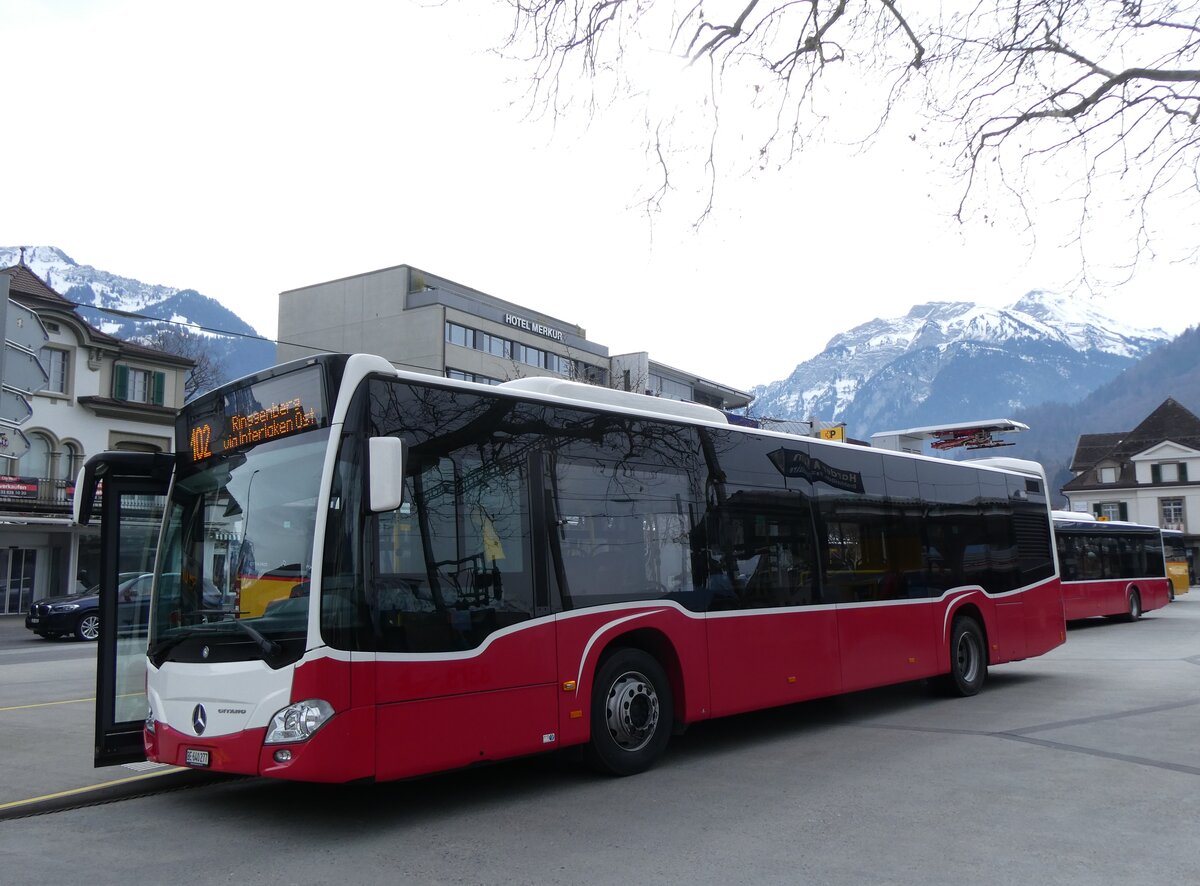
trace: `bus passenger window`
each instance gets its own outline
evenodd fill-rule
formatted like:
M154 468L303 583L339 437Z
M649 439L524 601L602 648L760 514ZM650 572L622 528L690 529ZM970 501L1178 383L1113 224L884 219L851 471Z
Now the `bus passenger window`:
M395 511L377 516L377 565L371 604L381 651L447 651L476 648L491 632L533 617L532 575L527 559L528 515L524 458L507 460L502 456L481 457L477 451L454 458L439 458L418 466L406 482L405 502Z

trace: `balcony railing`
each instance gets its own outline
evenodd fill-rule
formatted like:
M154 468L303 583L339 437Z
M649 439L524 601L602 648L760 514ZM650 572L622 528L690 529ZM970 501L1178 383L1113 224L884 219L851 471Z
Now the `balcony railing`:
M75 481L64 479L0 475L0 512L34 512L67 515L71 513Z

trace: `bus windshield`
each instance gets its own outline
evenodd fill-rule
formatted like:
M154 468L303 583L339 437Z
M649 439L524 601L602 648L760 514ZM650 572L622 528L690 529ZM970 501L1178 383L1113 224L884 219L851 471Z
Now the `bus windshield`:
M325 429L274 441L206 462L202 469L177 476L168 501L157 586L151 616L150 659L157 665L165 661L231 661L261 658L276 667L298 659L305 649L316 502L329 431Z

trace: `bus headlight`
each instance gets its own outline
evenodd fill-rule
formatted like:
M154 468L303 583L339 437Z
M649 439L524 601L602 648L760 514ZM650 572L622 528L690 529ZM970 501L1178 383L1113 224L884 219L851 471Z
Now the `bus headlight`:
M152 709L149 709L144 722L144 729L150 734L154 734L156 729L154 717Z
M333 707L327 702L319 699L311 699L292 704L277 712L273 717L264 740L266 744L294 743L306 741L334 715Z

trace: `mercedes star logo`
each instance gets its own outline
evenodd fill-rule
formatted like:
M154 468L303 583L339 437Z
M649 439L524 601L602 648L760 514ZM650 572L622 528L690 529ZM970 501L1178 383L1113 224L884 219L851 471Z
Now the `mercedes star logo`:
M197 735L202 735L206 728L207 722L207 715L203 704L197 704L192 713L192 722L194 730Z

